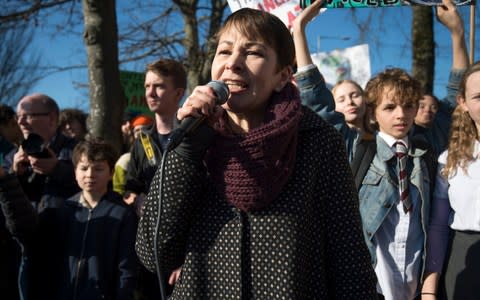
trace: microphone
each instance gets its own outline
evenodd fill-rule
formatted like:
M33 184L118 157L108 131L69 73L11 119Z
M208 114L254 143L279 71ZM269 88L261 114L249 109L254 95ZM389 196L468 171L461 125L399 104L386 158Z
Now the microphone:
M171 151L178 146L186 135L194 132L203 122L206 118L206 116L203 116L199 118L191 117L187 117L183 119L178 128L173 131L168 140L167 151ZM227 85L222 81L217 80L213 80L206 84L213 89L216 96L216 105L220 105L224 104L227 100L229 96L229 89Z

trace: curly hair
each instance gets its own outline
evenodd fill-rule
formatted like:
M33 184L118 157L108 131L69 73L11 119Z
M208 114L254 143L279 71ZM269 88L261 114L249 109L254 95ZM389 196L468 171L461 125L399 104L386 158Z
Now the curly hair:
M394 91L394 97L393 101L398 104L404 106L409 104L413 104L418 108L419 101L423 96L421 84L420 82L411 76L405 71L399 68L389 68L378 74L369 80L367 84L364 92L367 108L373 115L376 109L381 102L385 92ZM374 127L379 126L376 123Z
M448 149L448 155L446 165L442 171L442 175L447 178L454 175L459 167L466 173L468 165L474 160L473 153L475 142L479 137L475 124L468 112L463 110L462 106L457 106L452 116L452 121ZM480 71L480 60L468 68L463 77L460 83L459 90L457 94L457 99L460 101L465 101L466 83L470 75Z
M368 106L374 109L381 103L383 94L387 90L391 90L395 92L395 100L397 104L404 105L414 103L416 106L423 95L420 82L411 76L404 70L397 68L390 68L380 73L368 81L365 90L366 102Z

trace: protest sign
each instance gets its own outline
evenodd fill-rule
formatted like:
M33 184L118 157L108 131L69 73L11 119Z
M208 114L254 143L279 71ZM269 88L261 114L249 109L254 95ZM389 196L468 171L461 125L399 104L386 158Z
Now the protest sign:
M334 50L330 52L322 52L311 55L313 61L317 66L324 77L327 84L330 88L340 80L349 79L355 81L364 88L371 75L370 61L369 56L369 49L367 44L364 44L339 50Z
M295 17L300 13L302 9L301 7L307 6L316 0L228 0L228 3L232 12L245 7L257 9L269 12L277 16L290 28ZM428 6L441 5L443 0L326 0L325 5L326 8L353 8L376 7L391 7L409 5L419 5ZM458 5L469 5L473 3L473 0L453 0Z
M127 101L127 105L125 111L131 112L137 114L141 114L154 115L149 109L146 103L145 95L144 80L145 76L144 73L135 72L127 71L120 71L120 79Z
M245 7L266 11L275 15L279 18L290 28L292 27L292 23L295 18L301 11L299 4L299 0L228 0L228 3L232 12Z
M326 8L351 8L374 7L382 7L401 6L416 5L429 6L442 5L442 0L326 0ZM472 0L453 0L458 5L468 5L472 3Z

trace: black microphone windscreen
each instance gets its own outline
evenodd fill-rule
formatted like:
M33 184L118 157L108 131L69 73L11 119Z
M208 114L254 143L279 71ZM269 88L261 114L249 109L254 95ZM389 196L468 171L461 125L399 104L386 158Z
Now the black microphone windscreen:
M229 96L229 89L225 82L217 80L213 80L206 84L213 89L217 97L217 103L215 104L220 105L224 104L227 100Z

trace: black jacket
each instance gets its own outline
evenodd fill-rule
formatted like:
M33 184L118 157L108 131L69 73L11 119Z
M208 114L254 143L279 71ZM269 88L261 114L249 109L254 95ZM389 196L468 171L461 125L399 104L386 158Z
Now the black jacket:
M23 189L31 202L38 203L42 202L42 206L58 206L66 199L72 196L80 190L75 179L74 171L74 167L71 159L73 150L76 144L75 140L60 133L58 133L54 138L49 147L53 150L58 160L58 164L50 175L34 174L30 168L25 174L18 176Z
M154 161L149 161L145 153L145 150L139 137L134 142L131 152L131 158L128 164L126 176L126 180L125 191L130 191L139 194L148 194L150 184L161 160L163 152L162 152L158 135L155 126L151 126L145 133L148 137L154 151Z
M376 299L374 271L370 264L370 257L363 239L357 196L345 152L345 146L341 137L336 130L305 107L299 129L296 159L293 173L279 196L269 205L257 211L246 213L232 206L213 184L201 162L195 163L179 154L177 149L167 156L162 193L163 204L161 217L157 215L161 172L157 172L152 182L152 187L145 203L144 215L140 221L136 247L140 260L149 270L154 271L157 257L161 268L168 272L182 265L180 278L175 285L172 299ZM157 241L155 239L155 226L159 218L160 224ZM158 256L154 256L154 241L158 246Z
M48 208L40 214L39 240L36 246L36 250L32 257L36 284L34 295L39 295L39 299L74 299L79 300L102 299L133 299L133 293L136 283L138 263L134 248L137 225L137 218L134 211L124 203L120 195L114 192L108 192L94 209L90 209L80 204L80 193L68 199L61 208Z
M21 249L15 239L21 241L23 245L28 245L32 238L37 225L37 217L32 206L26 197L21 188L17 178L13 175L8 175L0 179L0 204L1 208L0 215L0 295L2 295L2 299L19 299L19 290L17 285L21 254Z

